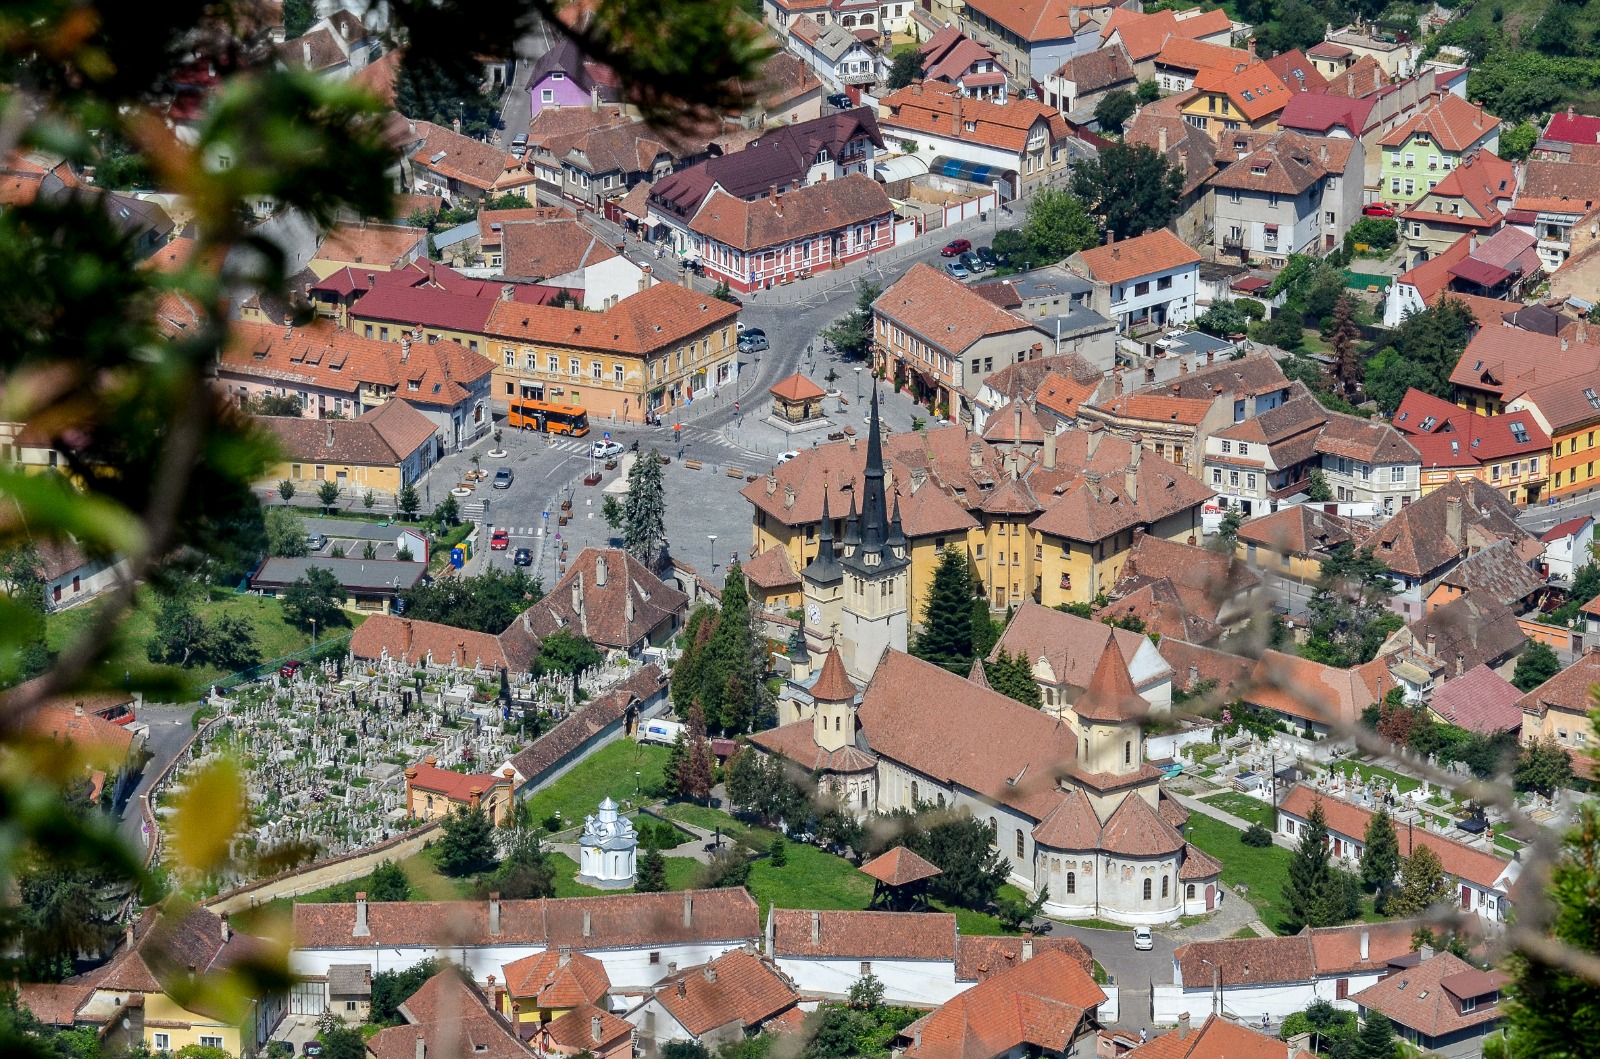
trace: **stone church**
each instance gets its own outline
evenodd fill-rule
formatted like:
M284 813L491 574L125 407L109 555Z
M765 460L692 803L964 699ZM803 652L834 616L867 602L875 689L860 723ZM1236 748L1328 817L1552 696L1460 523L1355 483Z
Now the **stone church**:
M751 736L754 746L817 773L862 817L920 804L966 812L991 823L1000 852L1011 860L1012 882L1034 894L1048 888L1047 914L1065 918L1103 918L1126 923L1161 923L1212 910L1222 901L1219 863L1185 841L1180 832L1188 812L1160 792L1160 771L1144 760L1142 721L1152 706L1137 690L1118 639L1105 638L1086 688L1054 713L1035 710L987 687L979 665L968 679L908 655L908 561L898 502L886 496L877 395L873 392L863 481L852 492L839 551L834 550L828 504L824 499L818 557L803 570L804 637L790 648L791 674L779 704L779 727Z

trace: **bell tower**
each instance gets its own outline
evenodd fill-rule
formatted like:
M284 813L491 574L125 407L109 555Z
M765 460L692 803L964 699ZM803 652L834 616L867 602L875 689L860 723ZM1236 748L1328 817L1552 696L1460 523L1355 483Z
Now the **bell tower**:
M821 671L810 690L814 703L814 739L820 749L831 752L855 743L857 722L857 687L848 679L839 649L831 648L823 663Z
M886 496L878 396L874 386L870 412L860 518L847 528L845 556L838 562L843 574L840 632L845 670L857 681L867 683L886 648L904 652L908 646L909 554L900 519L897 495L891 518Z
M819 659L837 644L838 632L842 621L843 571L835 551L828 492L824 491L817 556L801 572L803 591L803 616L802 625L806 648L812 659Z

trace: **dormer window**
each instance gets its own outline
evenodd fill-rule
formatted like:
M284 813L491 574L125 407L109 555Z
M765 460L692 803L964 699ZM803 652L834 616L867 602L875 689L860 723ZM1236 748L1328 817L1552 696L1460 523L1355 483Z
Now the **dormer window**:
M830 159L828 149L824 148L819 151L817 159L818 164L827 163Z
M976 132L976 123L972 121L966 121L964 124L964 130L968 132Z

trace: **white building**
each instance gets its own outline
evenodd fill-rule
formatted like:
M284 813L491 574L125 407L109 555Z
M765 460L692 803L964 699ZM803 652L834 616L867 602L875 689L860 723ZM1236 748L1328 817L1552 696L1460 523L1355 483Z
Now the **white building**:
M1592 549L1594 542L1595 520L1593 516L1578 516L1560 523L1545 533L1540 539L1544 547L1542 561L1547 568L1549 576L1563 580L1570 580L1579 568L1593 561Z
M1095 285L1089 307L1117 322L1119 333L1150 330L1191 321L1197 314L1195 302L1198 288L1200 255L1165 228L1122 242L1113 242L1073 254L1066 262L1068 268Z
M631 885L635 876L638 839L632 822L620 815L617 803L608 796L600 803L598 814L586 816L584 827L579 840L580 858L579 881L589 885L619 887Z
M768 916L766 946L768 953L801 993L846 996L858 980L869 972L883 984L886 1004L941 1004L967 988L956 977L958 933L954 914L773 909Z

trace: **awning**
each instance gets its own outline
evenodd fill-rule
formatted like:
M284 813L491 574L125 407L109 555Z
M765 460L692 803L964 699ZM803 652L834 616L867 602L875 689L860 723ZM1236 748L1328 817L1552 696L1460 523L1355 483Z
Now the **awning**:
M1491 288L1512 277L1514 273L1507 269L1478 259L1467 257L1448 268L1449 273L1482 287Z
M1279 228L1278 224L1264 224L1264 231L1275 234L1278 232Z
M926 160L916 155L900 155L875 163L876 178L881 182L887 183L910 178L928 173L929 168Z
M933 159L929 170L930 174L966 181L988 187L997 181L1005 179L1011 171L994 166L940 156Z

